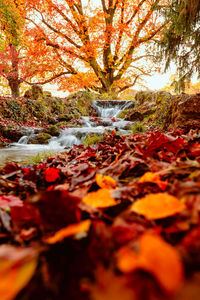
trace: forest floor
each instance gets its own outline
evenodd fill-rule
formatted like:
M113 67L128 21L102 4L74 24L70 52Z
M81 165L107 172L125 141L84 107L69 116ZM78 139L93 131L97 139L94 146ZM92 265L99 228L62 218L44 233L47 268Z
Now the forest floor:
M8 300L15 299L19 300L32 299L121 300L162 300L167 299L180 300L199 299L200 287L200 130L177 130L163 133L157 130L120 137L113 132L101 142L92 146L76 145L68 151L50 157L37 164L20 166L14 163L7 164L0 172L0 298Z

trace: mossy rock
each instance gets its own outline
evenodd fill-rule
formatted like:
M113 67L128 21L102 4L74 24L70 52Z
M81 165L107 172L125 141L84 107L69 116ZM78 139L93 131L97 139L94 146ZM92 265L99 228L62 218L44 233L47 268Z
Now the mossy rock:
M51 92L47 91L43 91L43 98L51 98L52 96Z
M18 128L16 128L4 126L0 128L1 133L3 137L13 142L18 142L18 141L23 135L23 133L19 131L21 130Z
M102 142L104 140L104 136L102 135L94 134L90 134L87 136L86 137L83 142L83 145L87 146L96 144L97 143Z
M181 128L200 128L200 94L190 95L184 94L180 94L182 95L176 96L174 97L166 113L164 123L164 129L166 129L170 126Z
M41 134L36 134L33 136L28 140L28 144L47 144L49 140L51 137L51 135L47 133L39 133Z
M56 125L50 125L52 126L47 126L49 127L45 129L45 133L47 133L51 135L52 136L59 136L60 132L60 128Z
M44 95L43 96L43 91L42 87L36 84L34 84L30 89L25 92L24 97L27 98L31 98L29 99L35 100L42 99Z

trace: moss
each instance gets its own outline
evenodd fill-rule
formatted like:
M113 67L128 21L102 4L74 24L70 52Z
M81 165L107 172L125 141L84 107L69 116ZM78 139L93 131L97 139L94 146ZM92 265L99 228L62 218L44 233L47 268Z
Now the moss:
M131 129L132 133L136 133L143 132L146 130L145 124L144 126L143 122L136 122L134 125L130 126L130 131Z
M89 135L84 139L83 144L84 145L86 146L95 144L103 141L104 140L104 136L100 135L102 136L95 134L91 134Z
M51 135L47 133L41 133L43 134L39 134L35 135L29 139L28 143L31 144L47 144L49 140L51 137Z
M65 104L66 104L64 100L63 99L53 98L55 99L51 99L49 103L51 105L51 109L52 113L57 114L63 114L65 111Z
M59 136L60 132L60 128L56 125L51 125L47 127L45 131L45 133L47 133L51 135L52 136Z
M130 113L130 109L126 109L122 111L117 115L117 118L125 119L129 114Z

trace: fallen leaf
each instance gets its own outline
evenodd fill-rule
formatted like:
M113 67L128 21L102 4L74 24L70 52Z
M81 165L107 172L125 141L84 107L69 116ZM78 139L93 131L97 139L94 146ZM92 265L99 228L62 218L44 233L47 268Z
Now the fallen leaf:
M141 183L147 182L151 182L157 184L160 188L161 189L164 191L166 188L168 183L164 181L162 181L160 180L160 176L154 173L150 172L146 172L140 179L138 182Z
M157 193L155 194L150 194L132 204L130 210L136 213L143 215L148 219L150 220L164 218L171 216L184 210L185 208L185 204L181 202L175 197L171 195L164 193Z
M121 300L123 297L123 300L132 300L136 299L134 293L134 291L128 286L128 282L127 279L122 276L116 275L114 274L112 270L108 270L104 269L101 265L96 269L95 276L96 281L95 284L90 283L86 282L86 283L82 282L82 289L83 289L90 292L90 299L93 300Z
M111 192L109 189L103 188L97 191L89 193L82 199L82 202L85 204L95 208L103 208L107 207L114 206L120 203L120 201L115 201L115 199L111 196Z
M99 187L103 188L112 189L116 187L117 186L116 182L112 177L108 176L103 176L100 174L96 174L96 182L99 186Z
M124 273L130 273L136 270L141 269L153 274L161 286L167 294L173 294L177 292L180 288L183 281L183 266L180 258L178 253L174 247L167 243L160 237L156 235L149 233L145 233L140 237L139 242L140 250L137 254L133 252L130 248L126 247L121 248L118 252L117 261L117 266L120 271Z
M46 239L45 242L47 242L49 244L54 244L61 241L66 238L70 236L74 236L74 235L86 232L89 230L91 224L91 220L86 220L81 222L72 224L66 227L61 229L58 231L52 236Z
M19 292L21 290L27 285L34 273L37 265L37 254L34 249L28 248L20 248L9 245L2 245L0 248L0 299L5 300L10 300L14 299Z
M60 170L56 168L52 167L50 168L48 168L44 171L45 179L47 182L54 182L61 177L59 175Z
M18 197L10 195L6 196L7 195L4 195L0 196L0 208L5 209L9 208L10 207L22 207L23 205L23 201L18 198Z

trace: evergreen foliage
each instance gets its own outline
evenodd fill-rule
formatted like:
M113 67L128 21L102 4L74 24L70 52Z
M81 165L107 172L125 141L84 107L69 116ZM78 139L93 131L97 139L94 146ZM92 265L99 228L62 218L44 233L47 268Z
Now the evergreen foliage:
M163 40L160 45L161 53L162 58L166 59L166 71L169 67L171 61L175 62L177 66L177 74L180 80L176 84L176 91L184 90L185 82L195 73L200 74L200 6L200 0L172 0L170 5L164 8L163 11L166 19L169 23L169 25L166 29Z

